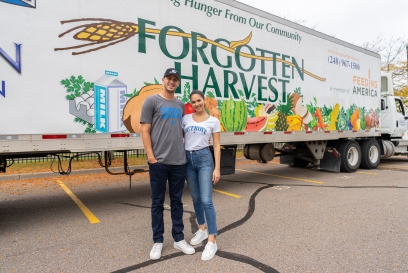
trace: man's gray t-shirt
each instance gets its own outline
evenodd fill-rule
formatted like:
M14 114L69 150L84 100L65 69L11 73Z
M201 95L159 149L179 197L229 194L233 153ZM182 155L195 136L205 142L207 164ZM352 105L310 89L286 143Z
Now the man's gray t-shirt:
M169 165L181 165L186 164L186 158L183 139L181 121L184 114L184 105L182 101L178 99L170 100L165 99L159 95L155 95L149 97L144 101L141 114L140 123L144 123L151 124L151 132L150 130L153 153L158 162Z

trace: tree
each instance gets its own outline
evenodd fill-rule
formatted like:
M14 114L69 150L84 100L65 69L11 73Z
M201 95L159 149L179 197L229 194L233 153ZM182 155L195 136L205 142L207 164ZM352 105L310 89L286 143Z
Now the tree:
M392 76L394 88L394 94L397 96L401 96L405 98L404 102L408 104L408 66L405 54L407 54L408 56L408 52L406 52L408 44L408 40L401 38L393 38L385 39L379 35L375 40L362 44L361 47L380 54L381 56L381 71L388 72L392 73Z
M286 20L291 21L294 23L307 27L314 30L317 28L318 24L310 25L309 27L309 23L307 19L297 18L291 18L289 15L289 14L282 15L281 13L278 13L277 17L278 16ZM333 36L334 38L334 35Z
M363 43L360 47L380 54L381 58L381 70L385 72L391 72L393 81L394 93L396 96L400 96L404 98L404 103L408 108L408 61L407 63L408 55L408 40L404 38L392 38L386 39L379 35L375 40ZM305 19L294 19L287 15L281 15L277 15L289 21L308 27L308 21ZM317 29L317 24L308 28ZM328 35L336 37L333 33Z

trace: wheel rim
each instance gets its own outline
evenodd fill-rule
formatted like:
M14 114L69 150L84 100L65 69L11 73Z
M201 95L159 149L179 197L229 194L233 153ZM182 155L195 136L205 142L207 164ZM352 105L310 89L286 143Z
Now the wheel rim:
M369 151L369 158L370 162L374 163L377 162L377 161L379 157L379 152L377 147L375 146L371 146L370 150Z
M353 147L351 147L348 152L347 158L348 160L348 164L349 162L350 166L355 166L357 163L359 158L359 154L357 148Z

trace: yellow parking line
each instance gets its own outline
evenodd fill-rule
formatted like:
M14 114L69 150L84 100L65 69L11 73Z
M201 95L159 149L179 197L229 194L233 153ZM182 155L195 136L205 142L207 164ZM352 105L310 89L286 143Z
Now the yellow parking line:
M377 173L363 172L359 171L355 173L364 174L375 175L379 175Z
M228 195L226 196L230 196L236 198L241 198L241 196L230 193L223 191L215 189L213 189L213 191L223 194Z
M98 218L79 200L75 195L62 181L58 180L56 180L57 182L61 187L72 199L82 211L88 219L92 224L95 224L100 222Z
M399 168L404 169L408 168L407 166L398 165L392 164L382 164L381 167L388 167Z
M266 174L265 173L249 171L240 169L235 169L239 171L253 173L260 174L264 175L277 177L289 179L302 181L305 182L319 184L324 184L324 183L319 181L309 180L298 178L283 176L278 175Z

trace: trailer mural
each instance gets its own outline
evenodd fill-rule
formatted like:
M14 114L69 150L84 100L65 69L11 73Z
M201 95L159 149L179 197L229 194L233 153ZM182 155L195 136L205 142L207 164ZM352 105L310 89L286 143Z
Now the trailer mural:
M258 103L255 99L248 103L244 99L236 100L231 99L222 101L216 99L212 91L208 91L205 98L205 106L209 114L219 119L221 126L221 130L225 132L262 132L285 131L326 131L337 130L341 131L354 130L375 130L379 129L379 119L380 109L366 109L353 104L346 109L338 103L332 106L322 105L318 104L317 97L307 104L303 103L303 98L300 87L287 94L287 104ZM160 93L162 86L155 78L155 84L147 84L138 91L128 95L131 98L125 106L123 118L124 123L129 132L136 133L140 132L139 125L142 104L147 97L153 95ZM177 97L185 103L185 113L187 114L195 112L189 102L189 97L191 90L191 84L188 82L184 84L182 94ZM244 94L242 90L237 90L243 98Z
M298 78L297 82L303 82L306 75L317 81L326 82L326 78L319 76L304 69L306 60L256 47L257 54L249 44L253 37L252 31L243 40L229 41L223 38L211 39L202 34L194 32L187 33L177 26L167 26L155 29L156 22L140 18L134 23L102 18L83 18L61 21L61 24L81 23L82 25L74 26L59 35L60 39L73 31L74 40L86 43L65 47L55 47L55 51L73 50L72 55L82 55L101 50L126 41L134 36L139 35L137 52L144 55L148 54L147 39L155 40L157 35L161 52L170 59L183 60L191 53L193 62L198 62L199 57L204 64L211 64L211 61L224 71L218 76L211 66L202 89L206 96L205 105L209 113L220 120L222 131L228 132L287 131L370 130L379 128L379 109L366 109L355 104L345 106L338 103L331 105L319 104L316 96L305 102L300 85L292 91L287 90L291 80ZM96 109L86 105L87 101L98 100L87 87L75 93L76 97L70 100L70 113L76 116L74 121L85 124L85 133L128 131L134 133L140 132L139 123L141 107L147 96L158 94L161 90L161 84L155 78L153 83L147 83L139 90L129 94L125 90L121 97L130 100L124 105L122 100L115 100L115 114L120 107L121 121L116 116L110 127L103 122L110 120L110 116L99 116L106 109ZM182 84L177 91L177 95L185 104L185 113L191 113L194 109L188 104L190 91L198 88L198 65L192 65L193 77L182 75ZM180 49L182 54L175 56L171 51L167 37L181 37ZM74 83L75 79L66 79L62 83L66 85L67 91L73 88L66 84L72 82L78 88L83 80L78 78L79 83ZM250 75L256 64L261 64L261 75ZM270 63L273 68L272 77L266 77L266 63ZM217 48L227 56L227 63L222 65ZM180 71L183 63L175 61L174 67ZM211 46L211 57L203 50ZM235 65L242 72L238 73L230 69ZM95 124L102 119L102 124ZM201 47L196 42L202 42ZM225 79L219 79L222 74ZM99 90L95 95L100 95ZM278 62L281 66L278 70ZM264 91L269 93L265 96ZM336 53L333 49L332 54Z

